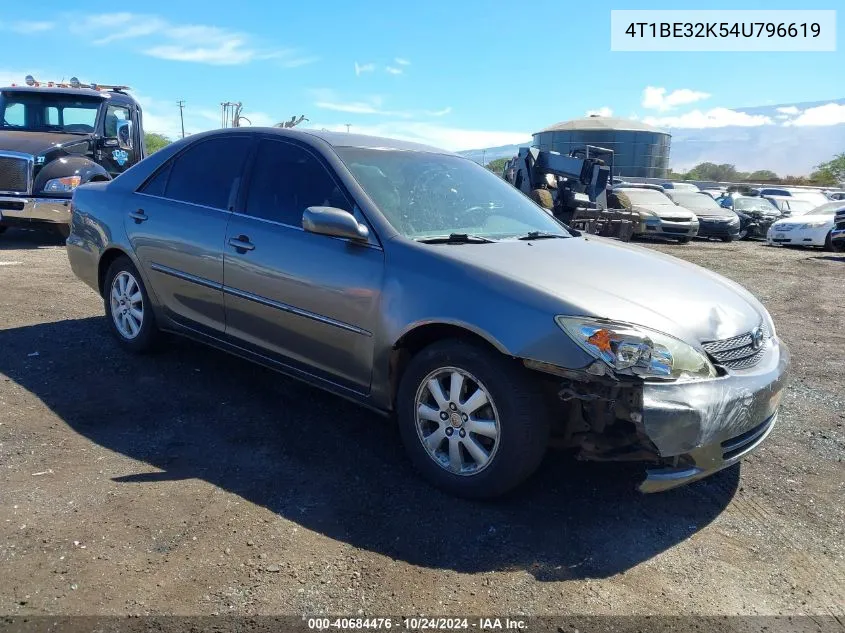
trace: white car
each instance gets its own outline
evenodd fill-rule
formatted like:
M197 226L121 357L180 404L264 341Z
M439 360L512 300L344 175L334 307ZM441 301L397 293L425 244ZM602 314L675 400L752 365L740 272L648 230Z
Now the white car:
M834 227L834 217L836 212L845 208L845 201L833 201L821 205L813 209L774 222L770 227L767 233L767 244L772 245L792 245L825 247L827 251L831 249L831 232Z

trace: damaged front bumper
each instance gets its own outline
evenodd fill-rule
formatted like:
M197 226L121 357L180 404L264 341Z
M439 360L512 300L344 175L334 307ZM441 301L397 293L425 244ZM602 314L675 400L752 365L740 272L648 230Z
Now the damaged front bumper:
M580 448L579 457L583 459L614 461L643 461L649 464L646 477L638 489L647 493L663 491L703 478L734 464L758 447L773 429L789 367L789 352L775 336L766 341L767 351L753 368L745 370L729 370L717 378L682 382L608 383L606 379L530 361L525 362L526 367L567 378L557 389L559 398L570 405L562 438L564 445Z
M789 367L789 354L787 348L773 337L767 343L769 349L757 366L750 370L734 371L712 380L683 383L645 383L643 391L643 425L645 432L658 450L664 465L647 471L647 477L640 487L642 492L658 492L700 479L732 465L758 447L773 429Z

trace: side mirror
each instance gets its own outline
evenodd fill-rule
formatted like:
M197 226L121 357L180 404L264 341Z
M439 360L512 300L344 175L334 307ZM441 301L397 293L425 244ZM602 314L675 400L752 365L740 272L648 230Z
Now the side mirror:
M309 232L360 241L367 241L369 234L367 227L359 223L352 214L339 208L322 206L313 206L308 208L303 212L302 223L303 229Z
M119 148L126 150L132 150L132 125L131 121L125 120L118 120L116 126L116 132Z

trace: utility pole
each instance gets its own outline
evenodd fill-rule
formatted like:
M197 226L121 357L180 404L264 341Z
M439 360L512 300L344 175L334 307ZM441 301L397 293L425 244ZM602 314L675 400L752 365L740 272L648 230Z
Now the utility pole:
M183 110L185 104L184 100L178 100L177 104L180 110L181 132L181 137L185 139L185 136Z
M349 133L351 125L351 124L348 123L346 124L345 125L347 129L347 133Z

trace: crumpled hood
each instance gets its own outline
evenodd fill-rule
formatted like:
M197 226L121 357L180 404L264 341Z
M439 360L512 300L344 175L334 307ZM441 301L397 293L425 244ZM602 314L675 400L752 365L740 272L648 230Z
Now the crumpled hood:
M0 151L14 151L33 155L37 155L59 146L87 141L88 137L84 135L61 133L1 130L0 130Z
M502 242L485 244L431 246L447 257L477 267L478 276L491 273L530 287L553 299L552 304L559 314L594 316L641 325L675 336L692 344L733 337L752 330L763 321L764 308L750 293L730 280L688 262L644 248L609 239L590 236L576 238Z

